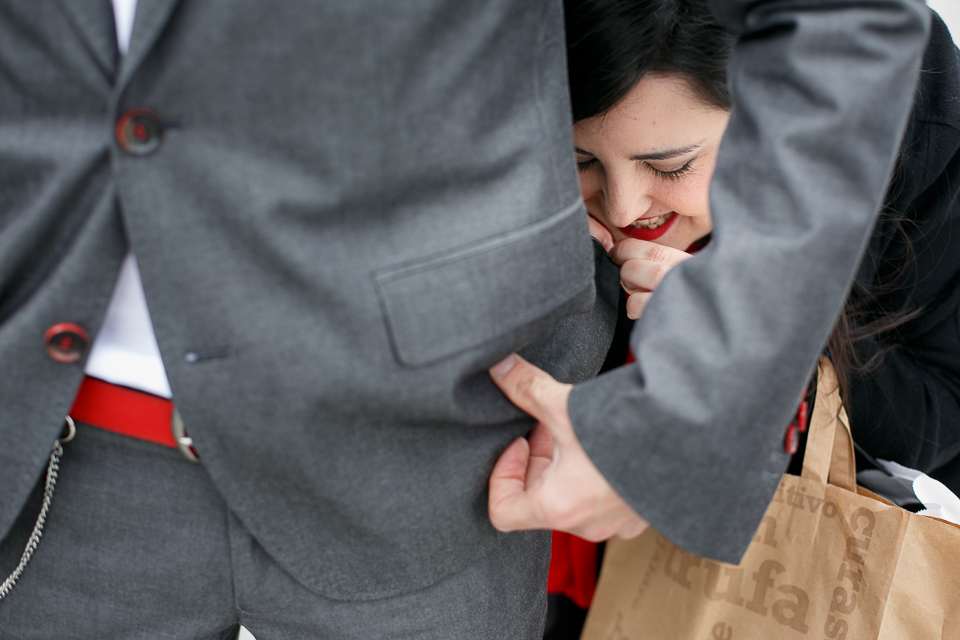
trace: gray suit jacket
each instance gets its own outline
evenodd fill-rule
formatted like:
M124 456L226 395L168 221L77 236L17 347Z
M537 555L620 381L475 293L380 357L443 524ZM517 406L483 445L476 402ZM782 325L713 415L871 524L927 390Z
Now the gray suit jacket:
M497 394L484 373L489 364L559 328L566 336L536 345L537 361L567 380L585 377L602 351L606 332L570 314L590 308L594 263L573 170L559 3L428 1L418 3L141 0L128 56L118 65L106 0L2 1L0 38L0 359L9 370L0 380L0 536L6 531L38 477L81 377L82 364L58 364L43 354L43 331L58 322L74 322L96 334L124 252L132 245L175 400L215 483L251 532L282 565L316 591L337 598L381 597L431 584L494 548L500 539L485 518L485 480L498 451L530 425ZM704 256L670 276L637 329L638 365L575 390L570 409L587 449L619 490L666 534L703 553L732 558L746 543L783 467L782 428L834 314L871 219L905 113L923 37L923 17L911 0L823 0L821 9L844 8L849 20L825 21L833 13L779 0L716 3L750 13L728 18L753 34L733 75L738 103L713 192L718 238ZM163 142L149 156L124 153L112 139L115 120L133 107L149 107L162 118Z
M60 322L76 323L95 336L128 245L134 252L175 402L214 482L250 531L285 568L319 593L338 598L379 597L424 587L486 554L501 541L486 516L486 478L500 450L532 426L494 387L485 370L504 356L555 330L561 335L529 347L533 359L573 382L596 374L612 334L617 289L610 288L604 321L585 313L593 307L595 259L573 169L560 3L428 1L418 3L221 0L140 0L128 55L118 60L109 0L21 2L0 2L0 359L8 371L0 380L0 537L5 534L42 469L81 379L83 363L57 363L44 354L44 330ZM150 108L162 122L161 144L149 154L126 153L115 141L115 123L132 108Z

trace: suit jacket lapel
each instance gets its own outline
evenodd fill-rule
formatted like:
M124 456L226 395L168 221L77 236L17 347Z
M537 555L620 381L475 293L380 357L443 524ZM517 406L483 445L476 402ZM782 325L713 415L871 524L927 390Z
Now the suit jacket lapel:
M93 57L107 79L112 81L115 75L118 55L116 39L116 33L111 0L60 0L60 4L86 43Z
M131 39L129 49L121 64L120 73L117 83L117 87L124 86L151 49L168 21L179 0L138 0Z

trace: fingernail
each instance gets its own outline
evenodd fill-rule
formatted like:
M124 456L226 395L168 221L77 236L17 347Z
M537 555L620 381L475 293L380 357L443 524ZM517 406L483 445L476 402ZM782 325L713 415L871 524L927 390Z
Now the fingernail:
M605 238L602 242L602 244L605 249L608 253L612 250L614 246L614 241L610 238Z
M501 378L509 372L515 365L517 361L517 358L515 354L511 354L489 369L489 373L493 378L497 379Z

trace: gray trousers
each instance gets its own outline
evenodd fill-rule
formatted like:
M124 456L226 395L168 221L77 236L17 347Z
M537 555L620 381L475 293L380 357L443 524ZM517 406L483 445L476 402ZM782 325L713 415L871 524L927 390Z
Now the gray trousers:
M190 463L175 450L80 424L76 439L65 445L59 480L40 545L16 587L0 604L0 639L234 639L241 623L260 640L414 638L427 640L540 639L546 606L545 590L550 540L546 532L506 536L503 546L467 569L428 588L405 595L373 601L351 602L330 600L306 589L271 559L222 500L201 464ZM4 579L17 563L40 508L42 481L10 534L0 544L0 572Z

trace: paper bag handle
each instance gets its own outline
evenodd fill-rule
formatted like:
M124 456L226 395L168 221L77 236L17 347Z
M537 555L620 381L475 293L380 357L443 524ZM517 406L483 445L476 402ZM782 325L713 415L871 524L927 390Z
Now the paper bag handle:
M852 440L847 416L841 402L837 377L829 358L821 357L818 369L817 393L806 446L801 477L823 483L828 483L856 492L855 460Z

